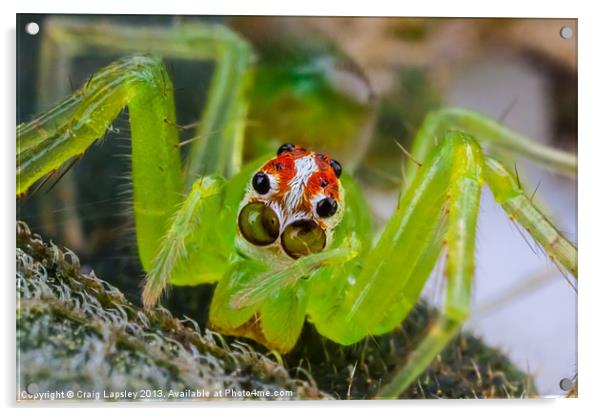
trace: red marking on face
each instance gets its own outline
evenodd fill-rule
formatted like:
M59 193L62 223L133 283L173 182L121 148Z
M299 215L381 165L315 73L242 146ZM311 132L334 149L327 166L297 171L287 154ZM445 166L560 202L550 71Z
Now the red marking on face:
M307 185L307 191L311 198L316 195L322 190L323 194L336 200L339 200L339 181L330 165L330 159L328 156L321 154L314 154L314 159L318 170L310 176Z
M278 184L277 191L273 198L281 198L289 189L290 182L295 175L295 157L290 153L285 153L271 160L263 166L260 170L270 175L275 178Z

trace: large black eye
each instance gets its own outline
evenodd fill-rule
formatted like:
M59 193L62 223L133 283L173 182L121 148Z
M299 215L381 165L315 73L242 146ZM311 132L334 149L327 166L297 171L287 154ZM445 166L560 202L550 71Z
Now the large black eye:
M338 179L338 176L339 178L342 172L342 167L339 162L333 159L330 160L330 165Z
M317 204L316 209L317 214L321 217L329 217L335 214L338 206L336 201L329 197L320 200Z
M281 146L280 146L277 152L277 155L281 155L282 153L291 152L294 150L295 146L292 144L285 144Z
M246 205L241 211L238 219L239 229L246 240L255 245L262 246L271 244L278 238L280 227L279 219L274 211L261 202L256 202Z
M266 194L270 189L270 182L269 178L267 174L263 172L259 172L254 175L252 181L252 185L255 190L260 194Z
M310 254L320 252L325 247L326 241L326 237L325 233L314 221L304 220L299 220L288 225L285 229L281 237L282 247L289 256L295 259Z

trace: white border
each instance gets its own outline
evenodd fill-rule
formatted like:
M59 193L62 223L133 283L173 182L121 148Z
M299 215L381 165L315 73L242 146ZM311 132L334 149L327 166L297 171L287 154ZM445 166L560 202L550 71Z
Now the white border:
M2 3L0 16L3 30L1 77L3 97L1 101L3 176L0 190L6 199L2 207L2 254L5 258L4 289L4 317L1 321L3 337L0 347L4 361L0 388L5 406L14 406L15 363L14 344L15 335L13 274L14 270L14 193L15 49L15 13L101 13L150 14L218 14L383 15L461 17L553 17L578 18L579 54L579 222L579 236L581 276L579 306L579 400L460 402L455 401L379 403L366 402L340 403L271 403L264 405L253 403L238 404L234 403L210 404L193 407L178 406L177 412L190 412L198 415L228 409L241 415L270 414L305 415L315 409L331 409L346 414L366 414L373 405L379 414L406 412L425 414L466 415L476 414L503 415L516 411L550 415L587 414L599 406L602 371L601 360L602 348L600 327L602 286L602 273L596 259L601 257L602 237L600 191L602 156L602 128L599 124L602 94L600 83L602 68L600 64L601 16L595 9L593 1L547 1L538 3L521 0L507 0L495 2L476 2L464 0L444 1L396 1L375 0L356 2L309 0L290 2L272 0L168 1L125 1L121 0L81 1L56 0L48 1L22 1L17 5ZM163 414L174 404L164 404L155 409L147 405L127 406L138 408L146 415ZM51 408L43 411L51 415L83 411L69 405L69 409ZM123 407L123 405L105 405L86 409L86 413L105 414L109 407ZM28 408L18 412L39 414L42 409Z

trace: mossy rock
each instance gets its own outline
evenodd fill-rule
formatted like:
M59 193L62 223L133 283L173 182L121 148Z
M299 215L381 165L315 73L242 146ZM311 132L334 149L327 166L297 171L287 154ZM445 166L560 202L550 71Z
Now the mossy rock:
M350 347L343 347L320 336L308 323L296 348L284 357L275 356L251 341L225 337L205 329L204 325L183 317L179 319L163 308L145 310L130 302L118 289L90 273L82 274L76 254L51 243L45 243L40 236L31 233L26 224L20 222L17 226L17 363L19 400L27 400L23 392L70 391L100 392L100 400L109 392L151 392L149 399L314 399L341 398L363 399L372 397L389 378L422 336L435 314L432 308L420 303L399 328L388 335L368 339ZM460 333L416 382L400 398L433 398L524 397L534 394L531 378L513 366L505 356L468 333ZM260 396L233 397L232 392L242 392L260 392ZM291 392L283 397L263 396L267 392ZM141 400L140 393L130 399Z

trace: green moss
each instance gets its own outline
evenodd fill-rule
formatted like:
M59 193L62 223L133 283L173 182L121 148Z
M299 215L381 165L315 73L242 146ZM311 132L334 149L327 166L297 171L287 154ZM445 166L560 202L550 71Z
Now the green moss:
M187 319L178 319L165 309L144 310L128 301L117 288L96 277L94 273L84 274L74 253L50 243L31 233L25 224L19 223L17 229L17 282L18 294L17 327L18 392L72 391L120 391L161 390L165 396L168 392L203 391L211 392L227 390L292 391L292 399L368 398L373 396L420 338L435 312L421 303L398 330L384 336L368 339L353 346L344 347L322 338L308 323L295 350L283 358L271 358L263 347L246 340L238 340L201 329L204 324ZM506 357L469 334L460 334L448 347L415 384L403 394L403 398L466 397L522 397L530 393L530 378L515 368Z

